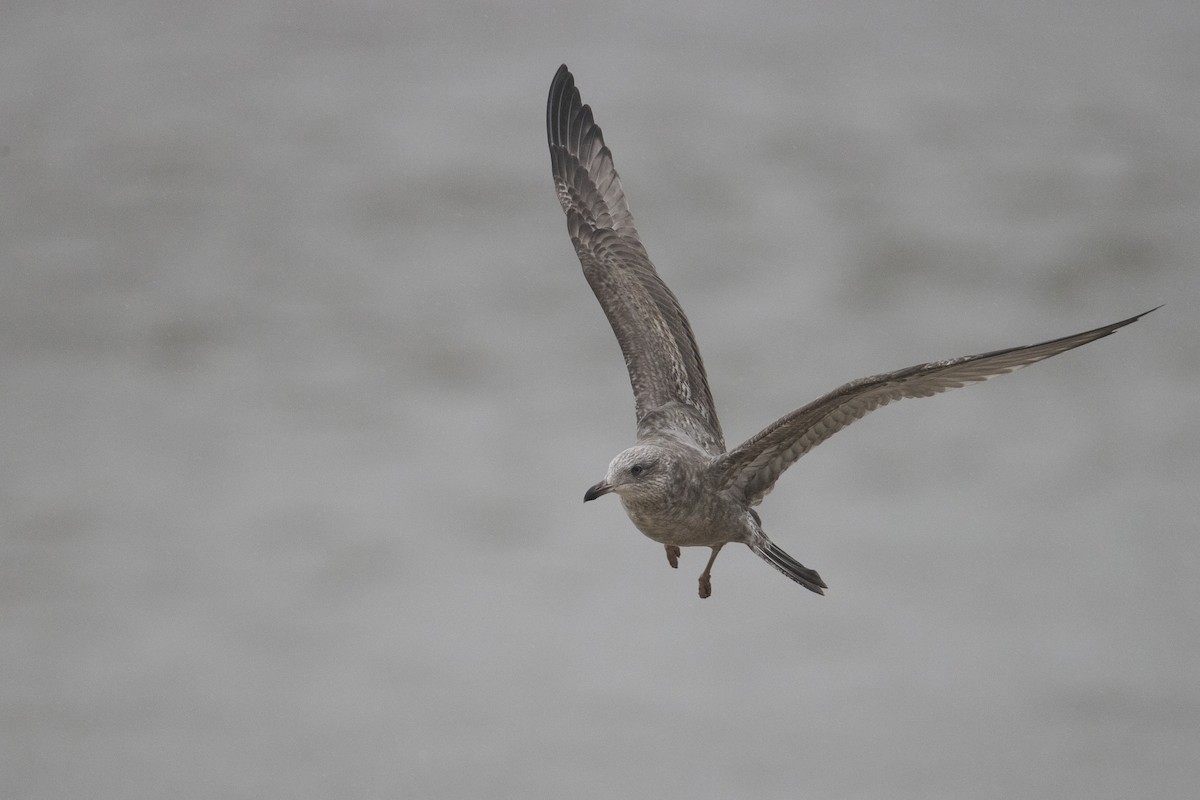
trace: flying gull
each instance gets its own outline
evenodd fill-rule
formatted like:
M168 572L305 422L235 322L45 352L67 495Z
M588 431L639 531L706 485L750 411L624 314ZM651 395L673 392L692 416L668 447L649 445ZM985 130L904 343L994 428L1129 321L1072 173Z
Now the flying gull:
M547 108L547 132L555 187L583 273L608 318L624 355L635 398L638 441L613 459L603 480L586 490L584 502L616 492L633 524L646 536L664 545L670 566L677 567L681 547L704 546L713 551L699 580L699 597L710 597L712 565L724 544L740 542L792 580L821 595L827 586L817 572L799 563L768 538L755 509L789 465L834 434L877 408L904 398L924 397L987 380L1051 357L1109 335L1149 312L1089 331L1037 344L923 364L853 381L779 419L731 451L727 451L695 336L677 299L657 273L639 237L610 152L566 65L561 65L550 87Z

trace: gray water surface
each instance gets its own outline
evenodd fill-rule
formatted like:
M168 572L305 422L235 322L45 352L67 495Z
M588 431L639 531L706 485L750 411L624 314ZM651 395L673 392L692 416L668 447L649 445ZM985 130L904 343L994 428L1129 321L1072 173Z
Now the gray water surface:
M846 3L593 3L131 2L101 4L8 3L0 35L0 797L60 798L1185 798L1200 784L1200 536L1200 357L1200 8L1193 2ZM577 266L550 180L542 117L549 80L566 60L605 132L650 254L691 315L731 444L846 380L909 364L1056 337L1168 304L1118 335L975 389L887 408L838 435L792 468L760 509L771 537L831 584L825 599L793 586L741 547L721 555L710 601L695 597L706 551L687 551L677 573L610 499L583 506L582 493L633 438L633 401L618 348Z

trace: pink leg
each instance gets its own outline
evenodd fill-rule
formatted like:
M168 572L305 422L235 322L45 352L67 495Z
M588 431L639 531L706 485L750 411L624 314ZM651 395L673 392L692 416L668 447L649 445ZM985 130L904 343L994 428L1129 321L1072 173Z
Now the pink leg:
M724 543L712 547L712 553L704 571L699 578L699 594L700 598L708 598L712 594L711 585L711 570L714 562Z

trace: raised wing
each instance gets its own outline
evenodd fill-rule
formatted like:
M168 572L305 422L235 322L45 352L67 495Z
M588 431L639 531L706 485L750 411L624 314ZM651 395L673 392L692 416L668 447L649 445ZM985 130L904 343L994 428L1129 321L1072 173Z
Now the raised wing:
M1104 337L1144 316L1148 312L1086 332L1037 344L919 365L850 382L821 398L785 416L721 458L713 466L721 488L736 492L750 505L756 504L770 492L780 475L803 455L837 432L879 407L904 398L925 397L987 380L1048 358Z
M547 103L547 134L557 195L567 217L568 230L587 280L605 312L623 352L634 391L640 438L664 430L685 434L713 455L724 452L724 442L705 371L690 325L676 298L658 275L639 238L611 156L589 106L583 104L570 72L563 64L552 82Z

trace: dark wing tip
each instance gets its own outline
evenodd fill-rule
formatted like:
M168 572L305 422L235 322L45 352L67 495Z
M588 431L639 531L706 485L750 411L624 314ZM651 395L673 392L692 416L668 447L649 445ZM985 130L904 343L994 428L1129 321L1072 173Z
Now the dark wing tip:
M1163 307L1164 303L1146 311L1117 322L1109 324L1085 333L1072 336L1063 337L1059 340L1053 340L1043 344L1052 345L1058 342L1066 342L1077 339L1079 340L1065 349L1072 349L1086 343L1106 337ZM1014 348L1018 350L1023 348ZM1050 353L1054 355L1058 353Z
M1163 306L1160 305L1128 318L1090 330L1031 345L1014 347L942 362L920 365L898 371L890 377L906 377L927 371L929 367L940 366L948 367L986 361L1008 355L1019 356L1030 353L1030 358L1016 361L994 374L1003 374L1046 359L1111 335L1121 328L1128 326Z
M1162 308L1165 304L1165 302L1148 310L1121 321L1109 325L1104 327L1114 331L1133 323L1150 314Z
M581 223L584 228L612 230L626 241L637 240L638 236L610 151L605 144L600 126L595 123L590 106L583 103L571 72L563 65L556 74L549 91L546 114L547 134L551 167L560 203L567 215L573 241L577 239Z
M579 93L575 87L573 77L566 64L562 64L556 72L550 87L547 104L547 137L552 146L566 144L570 118L582 103Z

